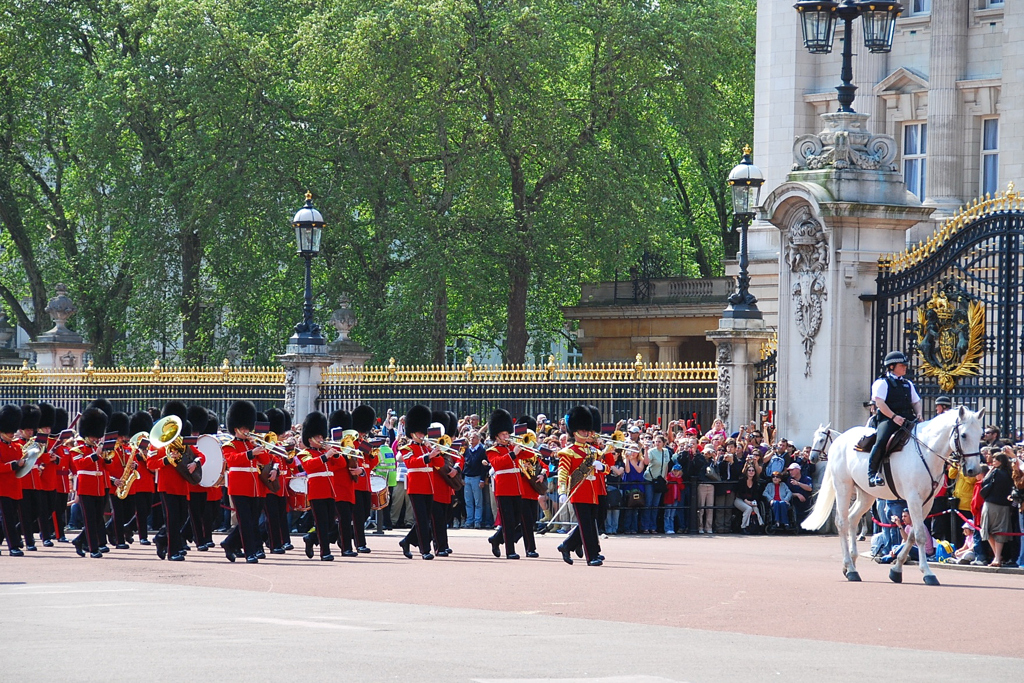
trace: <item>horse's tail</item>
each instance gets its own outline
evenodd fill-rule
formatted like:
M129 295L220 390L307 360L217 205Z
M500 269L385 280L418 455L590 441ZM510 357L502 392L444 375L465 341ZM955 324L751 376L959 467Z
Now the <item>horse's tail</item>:
M805 530L818 530L827 522L832 511L836 498L836 493L831 466L826 466L821 486L817 494L813 508L809 515L805 518L801 525Z

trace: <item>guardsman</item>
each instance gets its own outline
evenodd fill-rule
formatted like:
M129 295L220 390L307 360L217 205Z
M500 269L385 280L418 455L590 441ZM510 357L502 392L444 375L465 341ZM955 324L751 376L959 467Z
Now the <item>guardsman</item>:
M203 552L208 550L204 540L208 534L203 522L207 498L207 487L189 482L189 512L188 519L182 529L183 537L191 537L196 546L196 550ZM198 437L206 433L206 427L209 420L209 411L202 406L192 405L187 408L187 419L192 428L190 436Z
M206 501L201 513L201 517L203 521L204 539L204 544L207 549L215 548L212 535L220 512L223 493L221 488L225 477L222 461L221 466L222 470L220 479L211 486L202 488L206 495ZM219 416L208 409L206 427L202 434L214 436L219 432Z
M433 498L432 476L434 471L431 463L441 452L436 446L432 447L423 441L430 429L431 413L430 408L418 404L409 409L405 419L406 432L411 441L402 445L398 450L397 458L405 462L407 470L406 488L409 501L413 508L415 522L404 539L399 542L400 547L407 558L412 559L412 555L409 546L416 543L424 560L432 560L435 556L430 552L431 534L431 518L430 509Z
M21 509L22 531L25 543L25 551L37 551L34 535L39 523L40 517L45 515L42 503L41 479L37 461L37 466L32 468L28 474L21 480L22 492ZM22 421L15 442L19 448L23 448L30 442L35 440L36 431L39 425L41 414L39 407L33 404L26 404L21 407L22 415ZM46 538L45 527L39 528L41 540Z
M358 555L354 548L353 510L355 502L355 481L357 477L354 452L340 452L342 457L330 460L329 465L335 473L334 479L336 512L338 522L336 532L332 532L332 539L337 541L342 557L354 557ZM354 443L356 433L352 429L352 415L346 410L335 410L329 418L330 435L333 442Z
M132 447L128 443L130 435L130 417L122 412L114 412L108 419L107 432L118 435L110 459L106 461L105 467L108 478L112 484L109 499L112 514L107 527L107 536L117 549L128 549L125 526L132 515L133 505L127 497L122 500L116 495L117 489L134 454Z
M453 489L443 475L442 471L450 474L450 469L443 454L439 454L430 461L432 471L431 475L432 499L430 507L432 538L436 557L448 557L451 553L447 533L448 515L452 505ZM447 428L448 418L447 412L441 411L433 411L429 431L434 433L438 439L447 434L451 438Z
M359 466L358 477L355 481L355 502L353 510L353 525L356 549L357 553L371 553L370 548L366 545L365 526L372 509L372 498L370 476L379 463L379 453L368 445L367 437L373 428L376 418L374 408L362 403L351 412L352 428L357 434L354 446L360 454L357 458Z
M11 556L23 556L22 537L20 526L20 502L22 498L21 480L16 477L16 470L25 464L21 449L15 442L16 433L20 428L22 417L21 409L14 405L5 405L0 410L0 524Z
M304 537L306 556L312 560L314 544L319 544L321 561L333 561L334 558L330 551L330 537L336 511L334 481L336 477L335 469L330 465L333 460L341 459L340 452L334 447L327 447L324 443L328 430L328 420L321 412L313 411L307 415L302 425L301 435L302 443L305 448L297 454L307 479L307 499L312 511L316 535L307 532Z
M75 473L77 498L84 520L82 533L72 541L78 555L84 557L85 553L84 546L88 545L90 556L94 558L102 558L101 549L104 545L103 516L107 493L105 462L102 456L103 452L102 444L106 431L108 417L100 408L90 407L83 412L78 427L81 442L72 449L72 468Z
M140 441L139 448L132 450L132 456L136 462L136 470L139 475L131 489L130 495L125 499L128 504L126 514L129 518L126 531L135 529L138 534L140 545L147 546L151 544L148 538L149 526L148 522L156 491L156 483L154 474L147 465L148 437ZM153 418L148 412L139 410L131 415L128 432L132 435L142 432L149 434L153 425Z
M590 445L594 428L592 412L585 406L577 406L570 411L566 420L568 432L574 443L558 453L558 490L562 500L563 495L575 511L578 524L558 548L565 562L572 565L571 555L581 544L589 566L600 566L603 562L598 557L598 540L597 519L598 493L594 471L605 468L600 453ZM573 474L579 470L582 477L575 485L571 485Z
M258 563L261 545L258 525L263 503L260 493L260 467L270 465L270 455L263 447L253 444L249 435L255 427L258 412L250 401L236 401L229 409L227 415L227 429L233 439L223 447L228 493L238 521L221 545L228 560L233 562L243 549L246 562L252 564Z
M521 519L522 488L521 473L515 458L521 450L520 446L513 444L511 440L514 424L511 415L505 409L497 409L492 414L488 422L489 437L495 442L486 452L486 458L493 471L494 491L500 516L501 524L489 539L494 557L500 557L500 542L504 540L506 559L519 559L520 557L515 551L515 535Z
M288 428L284 411L272 407L266 414L269 422L269 431L266 437L267 442L275 443L278 450L270 453L272 466L277 470L278 489L276 491L268 490L265 498L268 544L273 554L282 554L286 552L285 546L289 544L287 510L288 482L293 456L285 450L282 440Z
M536 548L535 530L540 514L539 493L527 479L524 471L520 485L522 496L520 518L516 539L522 536L526 558L539 558ZM546 484L547 466L540 457L526 450L522 450L516 457L517 463L522 473L524 469L522 461L531 461L535 479L541 476ZM528 433L531 432L536 436L537 421L531 416L525 415L518 418L517 425L524 425Z
M870 455L868 473L869 487L884 486L885 482L879 470L890 437L909 421L922 421L922 401L913 383L905 377L909 362L905 354L899 351L891 351L884 359L886 374L874 381L871 387L871 397L877 409L877 427L876 440Z
M55 531L58 542L69 543L65 534L68 506L68 500L71 489L71 462L70 447L74 433L68 429L69 417L66 409L58 407L54 411L54 421L48 442L52 474L55 478L55 486L51 500L51 507L55 522Z
M184 561L186 552L180 531L188 516L189 483L177 470L177 466L185 452L183 435L191 432L191 426L187 420L187 408L181 401L169 401L164 406L161 419L175 414L182 422L182 433L170 444L157 448L151 448L147 460L147 466L156 473L157 489L162 505L164 514L164 524L154 537L158 557L174 561ZM187 464L188 472L194 472L197 466L195 462ZM151 440L160 436L151 434Z
M53 430L56 414L55 407L48 403L42 402L38 404L40 412L40 419L37 431L37 440L47 439L43 444L46 449L37 461L36 466L39 476L40 506L39 521L44 547L52 547L57 535L56 531L58 522L54 511L55 499L58 477L53 452L57 442Z

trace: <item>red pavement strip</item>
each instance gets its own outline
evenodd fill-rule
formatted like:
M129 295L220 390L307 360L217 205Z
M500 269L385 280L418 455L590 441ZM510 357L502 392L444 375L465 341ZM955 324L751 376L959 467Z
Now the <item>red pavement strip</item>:
M579 560L572 568L564 564L554 547L565 537L554 534L539 538L540 559L512 561L492 557L483 531L451 531L452 558L405 560L398 548L396 531L384 536L367 535L373 554L345 560L338 553L333 564L307 559L300 549L250 565L227 562L219 548L205 553L190 552L185 563L160 562L152 546L112 552L100 560L77 557L68 543L16 558L0 557L0 582L57 583L114 579L389 602L539 614L817 640L1024 658L1024 648L1009 636L999 637L999 627L1017 623L1024 600L1024 576L1005 573L935 571L943 586L925 587L916 563L905 567L903 585L888 581L889 566L858 559L863 583L849 583L842 576L839 545L836 536L614 537L602 540L606 566L592 569ZM963 638L953 636L949 625L972 615L995 629L993 637Z

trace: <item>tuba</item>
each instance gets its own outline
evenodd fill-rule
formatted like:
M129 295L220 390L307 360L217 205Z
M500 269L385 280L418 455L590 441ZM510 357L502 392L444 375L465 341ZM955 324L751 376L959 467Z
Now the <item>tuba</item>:
M512 437L521 447L529 453L529 457L517 459L517 465L529 485L537 493L544 496L547 492L547 485L546 478L538 482L538 468L541 452L536 448L538 441L536 433L532 430L528 430L522 437Z
M173 414L161 419L155 423L150 434L151 445L156 449L165 448L168 458L180 476L187 482L191 484L198 484L202 478L201 464L197 462L195 470L191 472L188 471L188 465L198 460L190 448L186 447L182 435L182 420Z
M34 468L37 460L45 451L45 447L34 439L25 443L22 447L22 457L25 461L24 465L15 469L15 477L22 478L28 475L30 471Z

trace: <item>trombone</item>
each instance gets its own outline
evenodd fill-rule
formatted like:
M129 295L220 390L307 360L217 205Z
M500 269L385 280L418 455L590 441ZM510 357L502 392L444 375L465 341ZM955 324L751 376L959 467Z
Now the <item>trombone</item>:
M512 442L519 446L522 451L525 451L533 457L544 457L544 454L535 447L538 445L538 438L536 434L533 430L527 430L525 434L521 435L513 435L510 437Z

